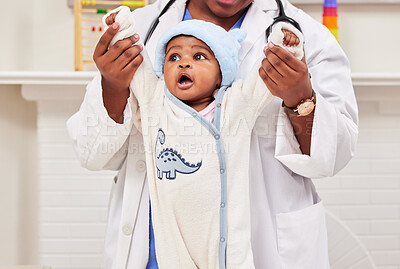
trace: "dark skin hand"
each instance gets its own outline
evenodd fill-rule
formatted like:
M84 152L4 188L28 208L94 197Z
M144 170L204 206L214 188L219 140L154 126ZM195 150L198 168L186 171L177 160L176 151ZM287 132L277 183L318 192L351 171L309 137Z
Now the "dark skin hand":
M143 48L139 45L131 46L139 40L139 36L135 35L129 38L124 39L117 42L111 47L108 49L110 42L119 29L119 23L113 23L101 37L95 49L93 58L102 76L103 102L106 109L110 117L117 123L123 123L123 112L130 94L129 90L129 86L134 74L144 59L140 53Z
M271 43L269 43L264 50L265 56L259 69L259 73L264 82L273 95L281 98L287 107L296 107L301 100L309 98L312 96L312 87L307 66L304 58L300 61L284 49ZM288 114L292 124L302 152L304 154L310 155L310 150L314 111L308 115L301 117L294 115Z

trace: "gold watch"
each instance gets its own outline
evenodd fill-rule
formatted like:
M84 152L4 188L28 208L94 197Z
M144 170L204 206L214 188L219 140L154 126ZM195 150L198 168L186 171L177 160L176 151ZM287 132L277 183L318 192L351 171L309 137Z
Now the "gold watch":
M295 108L293 108L287 107L282 101L282 107L285 107L289 114L290 113L299 116L306 116L313 112L315 108L316 102L316 98L314 90L312 92L312 97L310 98L305 99L301 100Z

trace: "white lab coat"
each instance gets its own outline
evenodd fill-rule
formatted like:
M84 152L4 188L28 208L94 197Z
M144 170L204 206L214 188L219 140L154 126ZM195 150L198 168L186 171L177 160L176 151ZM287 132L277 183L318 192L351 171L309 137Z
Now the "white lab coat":
M311 148L311 156L302 155L292 127L278 97L274 99L258 119L252 134L250 160L250 181L252 244L255 265L256 269L329 269L325 220L323 206L310 179L332 176L345 166L353 155L358 133L358 123L357 106L352 85L348 60L334 38L326 28L284 0L285 13L300 23L305 39L305 55L317 101L314 119ZM99 74L88 86L86 95L80 109L68 122L68 129L83 167L93 170L109 169L120 170L114 181L110 199L109 217L105 248L105 268L145 269L148 259L149 197L145 172L144 153L142 137L132 123L138 108L136 100L131 97L125 110L125 120L123 124L117 124L110 119L103 104ZM265 30L277 15L277 6L274 0L255 0L246 15L241 28L247 31L247 37L241 44L239 55L240 64L238 78L244 78L250 71L256 60L262 56L262 50L266 43ZM157 40L164 31L182 20L186 0L178 0L161 18L160 22L147 45L149 56L153 59ZM163 0L134 12L140 34L144 40L148 29L167 1Z

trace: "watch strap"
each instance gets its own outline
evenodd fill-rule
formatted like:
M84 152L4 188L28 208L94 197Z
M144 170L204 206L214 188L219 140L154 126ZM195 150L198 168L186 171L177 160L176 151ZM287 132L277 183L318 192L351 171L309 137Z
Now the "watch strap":
M314 90L312 90L312 96L311 98L303 99L298 103L296 107L290 107L286 106L284 102L282 100L282 107L285 107L288 113L298 116L307 116L305 115L300 115L298 112L298 110L299 106L305 102L310 101L312 101L314 104L315 105L316 103L316 95ZM315 108L315 106L314 107L314 109L310 111L307 115L311 113Z

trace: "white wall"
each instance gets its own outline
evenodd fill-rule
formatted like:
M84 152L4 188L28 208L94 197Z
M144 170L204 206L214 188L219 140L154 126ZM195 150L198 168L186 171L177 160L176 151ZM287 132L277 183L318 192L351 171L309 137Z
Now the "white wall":
M400 140L398 134L400 130L400 112L382 113L377 102L360 102L359 108L360 112L359 139L355 156L348 166L334 178L315 180L316 186L327 208L347 224L367 248L379 269L400 269ZM397 88L396 99L400 100L399 86Z
M68 7L66 1L38 0L33 1L22 0L20 1L5 1L5 10L18 10L18 13L10 12L4 14L7 27L3 27L4 35L8 37L6 42L0 42L0 49L1 55L0 70L9 70L74 71L74 33L73 10ZM353 72L400 72L398 47L400 36L394 30L400 26L400 3L396 4L381 3L383 4L344 4L339 7L339 32L341 44L350 59ZM317 20L322 22L322 5L297 4Z
M4 12L3 17L3 21L8 23L3 23L2 32L2 42L0 42L0 70L22 70L31 68L32 59L31 58L33 54L32 50L33 48L32 43L33 37L33 15L32 8L35 1L23 0L19 1L2 1L2 9L10 12Z
M400 35L396 34L396 30L400 25L400 3L395 4L381 3L377 0L377 4L342 4L338 9L339 36L340 42L350 61L353 72L400 72L400 55L398 51L398 45L400 41ZM296 5L301 8L311 15L316 20L322 22L322 5L301 5Z
M32 102L28 102L21 97L19 87L0 86L0 189L0 206L1 218L0 241L0 265L25 264L33 264L38 261L38 186L36 164L37 164L36 137L36 104Z
M35 0L33 10L33 22L32 20L33 30L32 55L27 56L32 58L31 70L57 71L74 70L74 24L73 9L67 7L67 0Z
M4 12L2 20L2 42L0 42L0 70L10 71L13 70L40 70L48 71L67 70L74 71L74 24L73 9L67 7L67 0L21 0L19 1L1 1L2 9L10 12Z
M66 119L80 104L41 102L38 119L36 124L36 104L22 100L19 87L0 86L0 130L1 194L0 265L36 263L39 258L37 247L37 189L40 189L41 225L41 261L56 268L83 268L95 268L101 258L102 238L105 228L107 193L111 180L108 175L84 172L79 168L70 148L64 125ZM380 269L400 269L400 140L397 135L400 130L400 115L394 112L383 114L376 102L362 101L360 105L360 137L355 158L346 169L334 178L315 181L327 207L346 223L366 246ZM7 38L7 42L0 42L0 70L73 71L73 13L64 0L22 0L18 1L3 1L2 9L13 11L4 13L2 32ZM398 50L400 35L396 34L400 26L400 4L366 4L356 5L346 4L339 8L339 32L341 43L350 60L353 72L400 72L400 54ZM42 128L39 133L40 160L43 165L38 169L45 179L42 186L37 186L35 165L37 161L35 149L37 125ZM298 5L321 22L322 5ZM79 181L82 185L75 185ZM375 91L380 94L379 88Z

